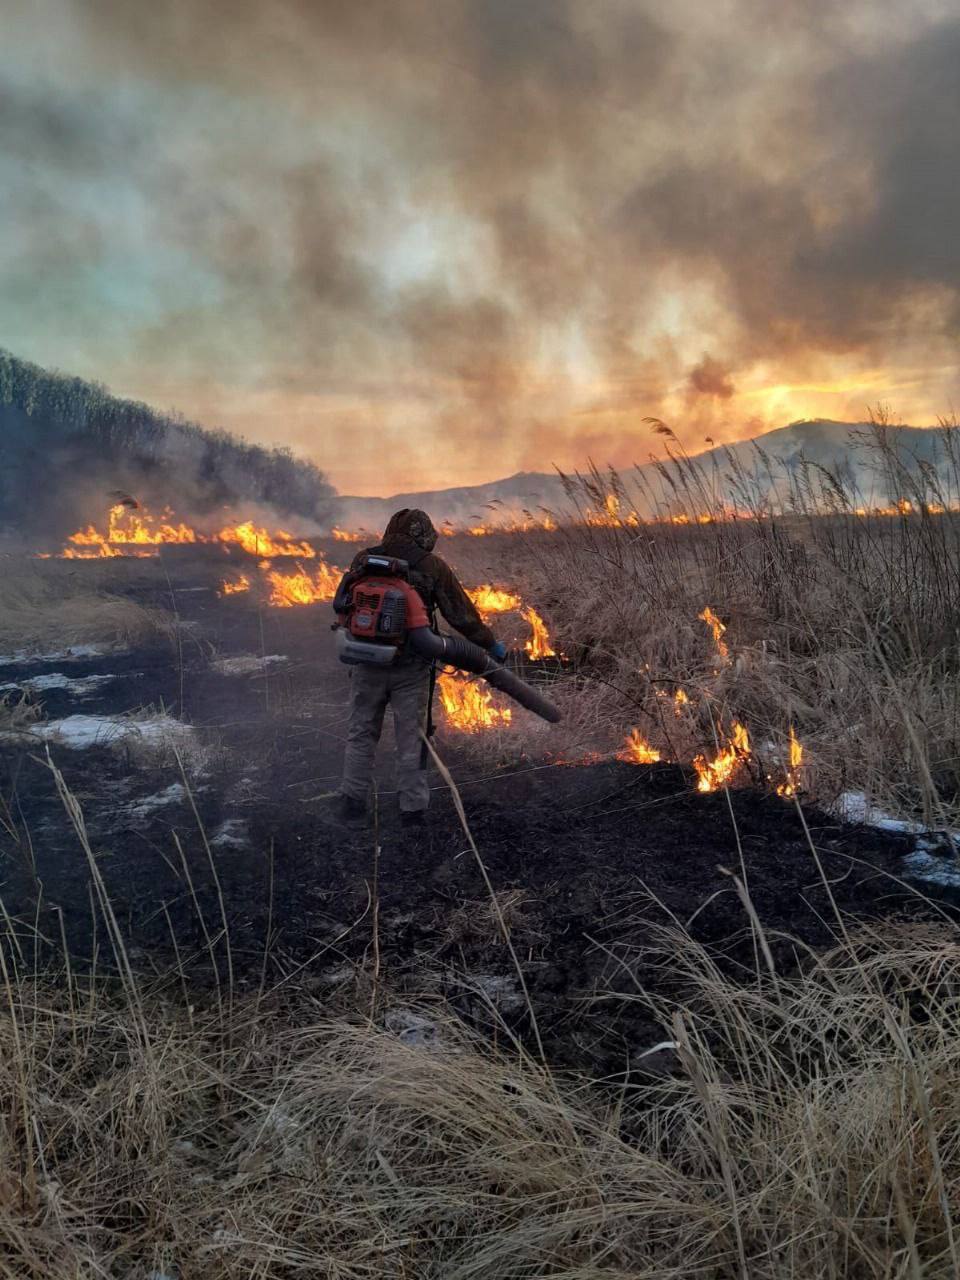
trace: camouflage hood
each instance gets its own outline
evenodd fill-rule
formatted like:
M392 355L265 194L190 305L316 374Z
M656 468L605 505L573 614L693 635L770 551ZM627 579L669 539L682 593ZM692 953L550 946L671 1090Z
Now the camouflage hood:
M424 551L431 552L436 545L438 533L427 513L418 509L402 509L392 516L384 532L382 543L384 547L404 543L412 543Z

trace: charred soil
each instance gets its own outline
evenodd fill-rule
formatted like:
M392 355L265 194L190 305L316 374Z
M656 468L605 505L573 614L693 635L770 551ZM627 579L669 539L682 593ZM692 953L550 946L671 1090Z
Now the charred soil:
M778 966L786 970L836 937L836 911L866 920L954 911L915 894L900 877L909 838L853 825L752 789L701 795L680 766L602 762L576 766L531 759L480 772L452 735L439 735L438 746L460 789L471 833L497 897L496 910L447 788L438 775L428 824L421 833L401 831L394 809L389 739L383 744L376 810L365 824L345 825L333 810L346 717L347 673L334 661L327 606L261 610L244 597L221 597L191 577L186 563L165 603L174 600L184 640L176 649L0 665L0 684L27 685L38 676L115 677L77 691L54 682L37 694L49 723L71 715L121 716L158 708L191 726L190 740L173 750L147 751L137 734L79 750L54 740L24 739L0 743L2 897L23 946L58 964L65 939L74 966L114 963L108 932L91 880L91 863L58 795L52 762L82 806L89 845L135 968L157 980L208 992L229 965L238 988L287 982L310 985L341 1009L369 986L375 963L384 999L425 1002L441 996L472 1023L529 1034L532 1009L552 1064L620 1079L663 1034L647 1007L647 993L683 999L684 985L660 943L659 927L678 922L707 947L727 972L749 976L761 962L745 898L756 913ZM528 1006L500 922L505 922L530 999Z

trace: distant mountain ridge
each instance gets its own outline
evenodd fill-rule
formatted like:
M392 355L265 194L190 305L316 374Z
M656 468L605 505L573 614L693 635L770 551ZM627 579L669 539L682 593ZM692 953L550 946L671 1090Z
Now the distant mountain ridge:
M743 477L747 477L756 496L766 493L783 502L789 491L791 477L820 468L837 475L867 505L883 505L903 495L891 492L875 449L868 444L873 428L869 422L849 423L826 419L800 420L748 440L715 446L690 458L711 482L717 499L733 506L742 498ZM403 507L420 507L428 511L437 524L448 521L460 528L481 521L497 523L521 518L526 511L540 516L544 509L561 515L573 509L558 473L526 472L480 485L397 494L383 498L342 495L336 499L336 520L343 528L381 530L392 512ZM946 485L951 464L944 451L942 430L899 425L886 428L890 439L909 466L930 468ZM642 515L653 515L658 507L666 513L678 503L663 472L672 468L664 453L664 462L655 461L622 471L630 495ZM960 457L960 434L955 427L946 429L955 436ZM739 470L741 479L733 479L734 469Z

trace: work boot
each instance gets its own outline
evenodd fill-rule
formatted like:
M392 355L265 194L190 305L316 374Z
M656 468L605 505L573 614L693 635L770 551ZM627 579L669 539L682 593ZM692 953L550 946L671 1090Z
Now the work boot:
M365 801L356 798L348 795L338 794L334 803L334 812L336 817L344 822L356 823L360 821L366 816L367 808Z

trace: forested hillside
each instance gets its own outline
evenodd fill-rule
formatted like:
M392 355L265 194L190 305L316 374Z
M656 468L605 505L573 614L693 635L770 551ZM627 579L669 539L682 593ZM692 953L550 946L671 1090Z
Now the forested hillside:
M0 531L34 537L45 532L56 538L103 512L110 503L112 490L126 490L152 506L172 506L180 516L214 520L224 507L270 507L278 516L325 520L334 491L316 465L294 457L288 449L269 449L243 441L223 431L206 429L134 401L116 398L104 386L40 368L0 349Z

